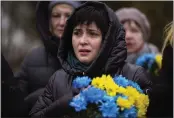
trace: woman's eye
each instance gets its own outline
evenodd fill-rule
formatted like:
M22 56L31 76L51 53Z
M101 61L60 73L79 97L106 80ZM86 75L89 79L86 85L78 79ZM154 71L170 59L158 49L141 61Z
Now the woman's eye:
M90 32L88 33L92 36L97 36L98 34L94 32Z
M52 17L57 18L61 17L60 16L60 14L53 14Z
M77 31L74 31L73 33L74 35L78 35L81 34Z

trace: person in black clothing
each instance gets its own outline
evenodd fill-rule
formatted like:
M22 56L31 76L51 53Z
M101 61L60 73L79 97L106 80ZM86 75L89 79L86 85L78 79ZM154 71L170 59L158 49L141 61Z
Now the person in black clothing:
M48 83L43 94L39 97L36 103L30 112L31 117L64 117L73 116L73 109L68 105L73 96L77 95L79 91L72 87L72 82L75 77L84 75L88 76L92 78L104 74L109 74L113 76L116 74L120 74L124 76L130 80L137 82L145 92L149 89L152 83L148 79L145 73L145 71L142 67L133 65L125 62L127 54L126 44L125 39L125 32L122 26L119 22L113 11L108 6L103 3L91 1L87 1L82 5L75 10L75 11L67 21L67 23L58 52L58 57L62 66L62 69L60 69L53 74Z
M165 41L163 47L162 63L162 67L160 71L159 72L159 76L156 77L157 82L153 85L152 90L149 95L150 101L147 114L148 117L173 117L173 21L169 26L166 31L167 33Z
M25 103L23 99L25 95L21 92L18 86L15 85L17 85L17 81L14 80L16 79L13 79L14 76L12 71L8 63L4 57L2 53L1 56L1 117L6 117L23 116L29 112L26 113L25 109L27 109L27 105Z
M18 97L22 100L15 104L18 105L26 103L24 104L28 105L25 107L28 115L28 113L31 109L35 103L39 95L43 92L44 88L48 82L49 79L54 72L60 68L61 68L61 66L58 59L57 58L57 52L60 40L64 30L65 24L66 26L66 21L68 18L72 13L74 9L80 5L80 2L76 1L41 1L43 2L38 2L36 10L36 23L37 27L42 39L44 46L34 49L28 54L27 55L22 63L20 71L14 74L15 80L11 75L11 81L17 81L15 85L16 87L15 91L19 92ZM24 113L19 113L18 115L16 114L13 116L22 116L20 115ZM7 118L10 114L10 111L9 114L5 114ZM25 100L26 101L23 101L21 97ZM13 94L11 94L11 97L13 97ZM8 73L4 73L2 74L6 74Z
M47 83L52 74L61 67L58 59L57 58L57 52L60 40L64 30L65 24L66 26L66 21L68 18L72 13L74 8L78 7L80 4L79 2L67 1L54 1L50 2L46 1L38 2L38 3L36 7L36 24L42 40L44 45L43 47L39 47L33 50L26 56L22 64L21 69L18 73L15 74L15 76L19 81L19 85L22 91L28 95L25 99L25 101L29 103L29 108L31 108L36 101L38 96L43 92L43 89Z
M16 81L12 81L9 79L13 77L13 73L8 63L4 57L2 53L1 54L1 91L2 89L1 94L1 104L2 102L1 106L2 110L1 111L1 116L3 117L9 115L7 114L10 113L12 114L9 114L10 116L12 115L12 117L15 113L16 112L13 106L15 106L14 103L15 103L14 100L15 102L14 98L11 98L12 93L13 89L13 85L16 85Z

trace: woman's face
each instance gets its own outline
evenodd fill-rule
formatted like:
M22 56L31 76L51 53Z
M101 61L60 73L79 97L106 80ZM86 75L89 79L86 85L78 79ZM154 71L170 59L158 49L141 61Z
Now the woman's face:
M125 39L126 41L128 53L135 53L139 51L143 46L144 42L143 38L143 34L139 26L133 21L128 21L124 23L124 26L126 33Z
M73 7L67 4L58 4L54 6L51 13L50 26L50 30L52 34L60 38L62 37L66 23L66 22L68 18L72 13L73 11Z
M102 41L102 34L100 30L96 25L96 23L92 22L92 23L88 25L86 24L77 25L74 29L73 31L72 38L72 44L74 51L74 52L76 56L79 61L86 64L90 64L97 56L100 50Z

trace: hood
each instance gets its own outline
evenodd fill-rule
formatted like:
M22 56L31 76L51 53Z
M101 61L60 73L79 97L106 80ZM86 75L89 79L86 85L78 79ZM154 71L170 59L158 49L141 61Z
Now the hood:
M57 56L57 52L60 40L58 37L52 36L51 32L49 30L49 8L54 6L55 5L59 3L62 4L62 3L69 4L76 8L78 6L82 3L81 2L69 1L40 1L37 3L36 10L36 24L37 30L38 30L41 37L43 43L46 49L46 51L54 55L55 56Z
M62 36L62 41L59 48L58 55L59 60L62 65L63 69L70 74L75 75L84 74L84 73L89 76L95 76L103 74L111 73L115 73L124 63L127 56L127 51L125 39L125 32L122 25L121 25L116 16L113 10L103 3L91 1L89 1L79 6L81 7L78 7L67 21L67 26L65 27L65 31L63 37ZM70 66L66 60L68 53L69 50L73 50L72 47L72 34L73 28L71 27L72 22L72 18L75 12L84 7L85 6L93 6L97 8L98 7L106 11L108 15L109 21L109 27L107 32L104 38L103 44L98 56L93 62L90 66L86 71L87 72L79 72Z
M49 19L48 14L49 16L48 12L49 14L48 10L48 6L50 2L48 1L41 1L37 3L36 10L36 26L39 33L41 37L43 43L46 49L46 51L54 55L58 54L57 53L59 43L59 39L56 37L52 36L51 32L49 30Z

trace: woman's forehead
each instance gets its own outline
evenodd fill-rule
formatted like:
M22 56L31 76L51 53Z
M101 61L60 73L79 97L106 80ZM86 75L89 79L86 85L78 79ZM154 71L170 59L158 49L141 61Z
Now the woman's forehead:
M74 29L85 28L87 28L99 30L99 29L96 24L95 22L91 22L90 24L85 23L81 24L78 24L77 27L76 25Z
M134 21L132 20L128 20L124 22L123 25L126 26L131 27L129 28L134 28L140 30L141 30L140 26Z
M74 8L70 5L66 4L59 4L55 5L52 9L52 13L55 12L72 12Z

